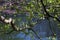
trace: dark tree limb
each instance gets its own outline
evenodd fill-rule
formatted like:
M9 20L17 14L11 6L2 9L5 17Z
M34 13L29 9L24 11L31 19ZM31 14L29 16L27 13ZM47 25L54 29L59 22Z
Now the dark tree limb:
M34 32L34 33L38 39L39 38L41 40L41 39L37 34L32 28L27 29L30 30L33 32Z
M46 17L56 18L55 19L59 22L60 22L59 18L53 16L49 14L49 11L48 13L43 2L43 0L40 0L41 3L46 14L45 13Z
M50 27L50 22L49 17L54 18L59 22L60 22L60 19L49 14L49 11L48 13L43 2L43 0L40 0L42 5L45 12L45 17L48 19L50 28L52 33L54 34L51 36L55 36L54 33L54 32L51 26Z
M49 26L53 35L51 36L54 36L54 32L50 24L49 16L50 17L57 19L56 20L60 22L60 20L56 17L50 15L49 12L48 13L43 2L43 0L41 0L41 3L45 12L45 19L46 17L49 22Z

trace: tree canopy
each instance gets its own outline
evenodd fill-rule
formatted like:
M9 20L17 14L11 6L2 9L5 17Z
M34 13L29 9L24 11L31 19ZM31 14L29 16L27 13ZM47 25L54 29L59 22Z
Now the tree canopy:
M45 39L43 38L48 38L44 40L48 40L49 39L50 40L50 39L55 40L56 40L57 37L57 40L59 40L60 38L60 0L1 0L0 3L0 39L3 40L1 39L6 40L43 40ZM5 37L6 36L8 37ZM38 38L35 38L36 37Z

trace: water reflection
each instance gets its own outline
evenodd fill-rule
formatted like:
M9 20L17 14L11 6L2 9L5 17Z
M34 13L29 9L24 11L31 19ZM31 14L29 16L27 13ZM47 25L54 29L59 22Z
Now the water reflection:
M50 37L50 39L49 38L50 35L51 37L53 34L51 31L50 27L49 29L49 21L45 19L35 25L32 29L36 32L39 37L41 37L41 39L42 40L50 40L53 38ZM21 32L15 35L11 34L13 35L3 35L4 37L0 38L4 40L7 39L5 40L11 39L12 40L17 38L18 40L40 40L40 39L38 39L34 32L32 30L32 34L30 31L28 35L24 34L26 33ZM13 15L8 16L7 14L8 17L18 18L22 18L22 20L20 23L22 24L21 22L28 22L27 21L25 17L27 16L25 14L21 15L22 14L18 14L14 17ZM31 22L36 22L38 19L39 18L35 19L37 18L33 18ZM55 31L57 30L55 30L56 28L55 29L56 24L53 23L51 24ZM3 15L3 14L2 13L2 15ZM40 20L39 19L39 21L40 21ZM27 23L27 24L28 24L29 23ZM54 24L54 25L53 26L53 24ZM14 33L15 33L15 32L14 31ZM57 33L58 33L58 32L57 31ZM32 35L32 36L31 37L31 35ZM6 36L8 37L5 37Z

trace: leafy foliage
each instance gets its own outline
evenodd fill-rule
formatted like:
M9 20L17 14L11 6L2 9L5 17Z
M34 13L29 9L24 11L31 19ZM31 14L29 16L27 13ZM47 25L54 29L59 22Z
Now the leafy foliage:
M17 30L20 28L28 27L29 28L32 25L32 29L36 25L38 24L41 23L41 21L46 19L47 16L48 20L50 20L50 22L55 21L58 27L57 28L59 30L60 28L59 26L60 26L60 23L59 23L60 22L60 0L43 0L41 1L41 0L6 0L4 1L4 0L1 0L0 2L2 3L0 4L0 16L4 16L6 19L12 18L13 19L16 26L18 27ZM10 24L5 24L6 23L0 22L0 31L2 32L0 34L5 34L5 33L8 33L9 31L13 30L13 29ZM22 30L22 32L23 32L28 35L29 34L29 32L31 33L30 31L31 31L30 29L27 29L29 32L26 32L26 29ZM19 33L16 31L16 32L12 32L11 35L15 33L17 34ZM59 31L57 33L54 31L54 34L57 34L55 36L59 34ZM44 7L45 7L45 10L44 10ZM47 15L48 13L49 15ZM54 28L53 30L55 30ZM35 33L36 34L37 32ZM43 3L42 2L43 1ZM31 34L31 35L33 35ZM11 40L9 39L9 40ZM2 5L1 5L2 4ZM59 21L59 22L58 21ZM54 24L54 23L53 24ZM44 25L44 24L43 24ZM35 29L35 28L34 28ZM38 29L37 29L38 30ZM52 29L51 30L52 30ZM54 35L53 36L54 36ZM34 38L34 37L33 37ZM22 40L23 40L23 39Z

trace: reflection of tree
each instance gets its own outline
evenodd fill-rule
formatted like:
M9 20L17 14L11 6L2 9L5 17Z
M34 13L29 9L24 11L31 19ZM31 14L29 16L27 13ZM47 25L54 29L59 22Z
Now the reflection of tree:
M3 16L0 16L0 21L7 24L10 24L13 29L13 30L8 33L10 33L14 31L21 31L25 29L31 30L35 33L38 38L40 38L37 34L32 28L33 27L35 27L30 23L29 22L29 27L26 27L20 28L15 25L14 19L11 18L7 19ZM40 0L41 3L44 10L45 11L44 16L49 22L50 24L50 19L48 18L52 17L50 18L55 18L56 20L60 22L60 20L56 17L53 16L49 14L49 11L48 13L43 2L43 0ZM52 30L52 27L50 26L51 31L53 34L54 37L54 32ZM37 2L38 4L38 1Z

